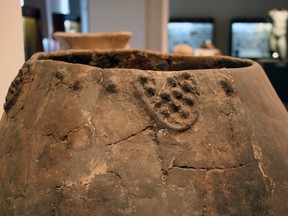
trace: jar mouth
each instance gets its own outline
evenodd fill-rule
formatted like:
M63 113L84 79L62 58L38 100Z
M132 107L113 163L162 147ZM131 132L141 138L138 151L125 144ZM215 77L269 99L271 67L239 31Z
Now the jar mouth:
M49 60L60 61L68 63L82 64L95 67L106 68L114 68L137 69L143 70L166 71L196 70L205 69L237 68L240 68L252 66L253 61L246 59L235 58L226 56L213 56L207 57L185 56L170 54L165 54L154 51L145 51L128 49L124 50L73 50L45 53L34 56L39 60Z

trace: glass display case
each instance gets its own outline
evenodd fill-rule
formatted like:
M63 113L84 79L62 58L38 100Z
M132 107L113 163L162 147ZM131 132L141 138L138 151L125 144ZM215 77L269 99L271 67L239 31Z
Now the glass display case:
M270 23L267 19L263 18L256 18L252 19L233 19L231 22L231 38L230 51L231 56L245 58L257 59L266 58L270 58L271 56L269 42L269 38L272 27L272 23Z
M175 19L170 19L168 23L168 52L172 52L174 47L179 44L186 44L195 49L199 48L206 40L210 40L213 44L215 39L214 32L214 22L213 18L173 18Z

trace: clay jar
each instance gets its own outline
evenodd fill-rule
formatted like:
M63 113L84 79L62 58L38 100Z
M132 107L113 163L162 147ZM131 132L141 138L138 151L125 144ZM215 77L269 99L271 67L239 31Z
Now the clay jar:
M4 107L5 111L0 122L0 167L1 171L0 194L0 212L5 215L219 215L285 215L288 211L288 171L288 118L287 113L268 80L262 68L255 61L223 57L196 57L169 55L152 52L135 50L99 51L71 51L50 53L38 53L25 63L9 89Z
M101 49L99 50L108 49L126 49L130 47L129 43L131 38L132 34L131 32L126 32L122 31L124 32L111 32L89 33L76 33L60 32L56 32L53 34L54 38L58 41L60 50L75 49Z

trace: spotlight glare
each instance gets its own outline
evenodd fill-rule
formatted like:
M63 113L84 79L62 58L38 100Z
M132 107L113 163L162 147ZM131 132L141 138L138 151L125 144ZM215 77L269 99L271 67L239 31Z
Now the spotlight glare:
M277 58L279 58L279 54L277 52L273 52L272 55L272 57L276 59Z

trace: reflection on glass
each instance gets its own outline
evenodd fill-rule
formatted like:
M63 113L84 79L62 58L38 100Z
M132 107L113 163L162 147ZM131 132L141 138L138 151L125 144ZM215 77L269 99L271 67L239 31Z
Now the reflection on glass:
M272 24L267 22L236 22L232 23L231 42L231 55L235 57L252 58L263 58L270 57L269 38L270 33L272 28Z
M178 44L186 44L190 45L193 49L197 49L198 48L202 45L205 40L209 40L213 41L213 37L214 27L213 23L205 22L171 22L169 23L168 24L168 52L172 52L173 48Z
M75 33L76 32L80 32L80 23L76 21L66 20L64 22L65 32Z

